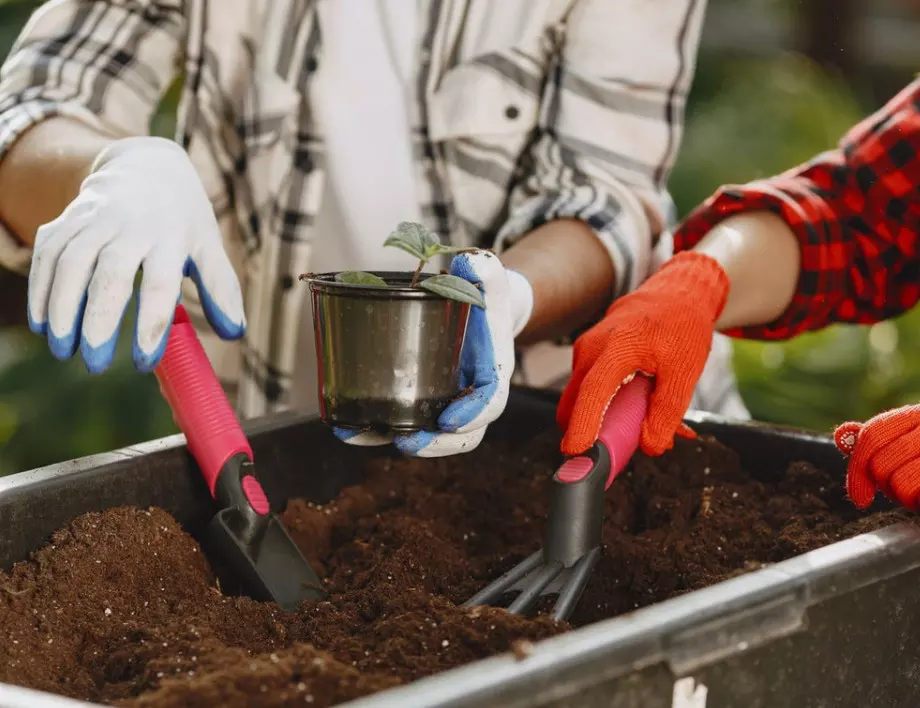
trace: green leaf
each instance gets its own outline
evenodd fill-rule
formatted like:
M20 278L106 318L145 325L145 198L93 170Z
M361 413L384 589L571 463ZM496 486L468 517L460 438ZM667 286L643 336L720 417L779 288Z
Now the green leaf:
M436 234L430 231L420 224L412 222L402 222L397 225L396 230L391 233L384 242L384 246L390 246L398 248L422 261L426 261L432 257L432 250L440 246L440 242Z
M425 246L425 258L426 262L434 257L454 252L453 247L448 246L441 244L437 235L432 232L428 232L428 239Z
M436 253L431 255L452 255L464 253L468 253L485 252L481 249L468 247L443 245L439 244Z
M381 278L371 273L356 271L343 271L335 275L335 281L342 284L359 285L387 287L387 283Z
M446 298L485 308L485 303L482 295L475 285L464 279L457 276L446 274L440 274L426 278L419 283L419 287Z

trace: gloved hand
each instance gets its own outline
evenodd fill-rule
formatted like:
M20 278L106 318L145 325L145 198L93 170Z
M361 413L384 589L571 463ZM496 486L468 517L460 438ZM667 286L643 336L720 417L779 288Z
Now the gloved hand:
M246 327L240 284L225 252L211 202L185 151L173 141L151 137L120 139L102 151L76 197L58 218L38 229L28 287L28 312L31 331L48 336L51 352L59 359L68 359L79 349L90 372L101 372L111 364L122 318L132 294L138 269L144 270L138 296L138 313L133 349L134 365L141 371L151 371L161 359L185 274L195 281L208 321L221 338L240 338Z
M847 494L858 508L863 509L871 504L879 489L889 498L912 510L920 509L920 405L909 405L877 415L865 423L847 422L837 428L834 436L837 447L846 455L850 456L847 475Z
M471 307L461 359L461 387L473 389L451 403L441 414L438 421L440 432L423 431L410 434L391 436L339 428L334 431L338 438L350 444L366 446L394 443L403 454L421 457L441 457L474 450L482 440L488 425L502 413L506 405L515 364L514 338L523 329L530 317L533 306L533 291L528 281L520 273L506 269L495 255L485 251L457 255L452 260L450 272L480 286L487 308Z
M561 450L568 456L584 453L596 441L606 409L620 386L638 371L655 379L647 414L642 426L641 447L646 454L658 456L673 446L675 434L693 438L694 433L681 424L710 351L716 322L725 305L730 285L728 277L715 259L695 252L683 252L670 259L637 290L618 299L608 310L604 318L575 342L573 357L573 374L562 395L557 412L557 421L565 432Z

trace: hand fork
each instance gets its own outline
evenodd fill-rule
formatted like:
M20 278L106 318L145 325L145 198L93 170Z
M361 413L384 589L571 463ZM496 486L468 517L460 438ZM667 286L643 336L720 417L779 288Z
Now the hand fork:
M507 608L513 614L528 614L542 597L559 594L551 616L558 621L567 619L576 605L601 554L605 491L624 468L638 447L651 387L650 379L642 375L637 375L617 392L605 414L597 442L586 453L567 459L554 475L544 546L464 603L464 607L496 604L505 594L519 593Z

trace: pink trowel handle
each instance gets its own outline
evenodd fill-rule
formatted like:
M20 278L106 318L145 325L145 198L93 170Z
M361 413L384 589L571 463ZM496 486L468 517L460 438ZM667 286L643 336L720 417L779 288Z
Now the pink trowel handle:
M232 459L241 454L252 461L252 449L225 394L184 308L178 305L163 358L155 371L161 390L171 409L177 424L186 436L188 448L197 462L212 495L217 499L219 478ZM268 513L268 502L260 485L251 473L245 472L236 479L229 479L234 473L229 470L226 485L240 485L247 501L258 514Z
M651 390L651 379L638 373L629 383L623 385L613 398L604 416L597 442L603 444L610 458L610 469L605 488L609 488L616 477L626 466L639 447L642 424L646 414ZM568 459L557 472L557 477L560 481L570 483L580 481L591 471L595 462L585 454Z

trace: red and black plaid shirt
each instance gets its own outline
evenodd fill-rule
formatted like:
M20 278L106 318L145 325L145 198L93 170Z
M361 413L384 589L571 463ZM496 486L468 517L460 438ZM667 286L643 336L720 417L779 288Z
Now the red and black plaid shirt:
M884 107L853 128L842 140L839 147L781 175L741 186L725 186L689 215L675 235L675 252L692 248L718 222L738 212L768 210L780 216L794 230L801 247L801 274L794 298L785 313L768 325L737 329L726 333L752 339L784 339L837 322L872 323L891 318L913 307L920 294L920 79L910 84Z

